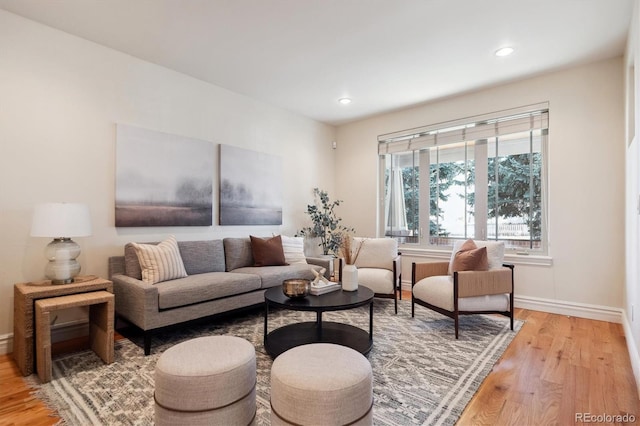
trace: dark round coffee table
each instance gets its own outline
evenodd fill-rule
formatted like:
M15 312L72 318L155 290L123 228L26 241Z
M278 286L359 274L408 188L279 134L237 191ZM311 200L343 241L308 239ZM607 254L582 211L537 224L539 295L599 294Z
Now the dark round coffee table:
M289 298L283 294L282 288L279 286L268 289L265 293L264 338L264 347L268 354L274 358L287 350L297 346L312 343L333 343L349 347L363 354L367 354L371 350L373 343L373 301L374 293L369 288L360 286L357 291L348 291L338 290L318 296L310 295L303 298ZM322 312L353 309L369 304L369 332L352 325L334 322L322 322ZM269 312L272 307L276 307L298 311L311 311L316 312L316 321L296 323L284 326L268 332L268 320Z

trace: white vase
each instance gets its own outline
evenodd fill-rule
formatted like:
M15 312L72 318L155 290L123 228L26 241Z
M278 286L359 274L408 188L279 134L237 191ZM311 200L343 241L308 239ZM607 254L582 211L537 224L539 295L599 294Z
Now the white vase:
M341 279L342 285L342 289L346 291L356 291L358 288L358 271L355 265L348 264L343 266L342 271L342 275Z

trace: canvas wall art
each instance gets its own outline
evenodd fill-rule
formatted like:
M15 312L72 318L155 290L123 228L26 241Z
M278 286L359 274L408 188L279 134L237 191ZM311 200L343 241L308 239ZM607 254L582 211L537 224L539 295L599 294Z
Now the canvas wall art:
M282 225L282 162L280 157L227 145L220 145L220 200L219 217L220 225Z
M116 156L116 178L115 223L117 227L180 226L212 226L212 184L214 169L214 145L210 142L138 128L133 126L117 124Z

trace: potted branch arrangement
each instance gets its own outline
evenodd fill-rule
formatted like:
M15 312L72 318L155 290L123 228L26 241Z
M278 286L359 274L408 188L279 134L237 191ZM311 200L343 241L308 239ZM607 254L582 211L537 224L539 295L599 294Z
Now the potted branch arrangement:
M354 251L353 245L354 241L351 235L344 235L340 249L340 256L345 264L342 266L341 277L342 289L346 291L356 291L358 288L358 271L355 263L362 245L360 243Z
M314 238L318 238L324 255L337 255L343 242L344 237L347 233L354 232L354 228L349 228L341 224L342 219L336 216L335 208L341 204L341 200L331 201L326 191L314 188L314 193L315 203L308 205L306 213L309 215L312 222L312 226L301 229L296 235L310 239Z

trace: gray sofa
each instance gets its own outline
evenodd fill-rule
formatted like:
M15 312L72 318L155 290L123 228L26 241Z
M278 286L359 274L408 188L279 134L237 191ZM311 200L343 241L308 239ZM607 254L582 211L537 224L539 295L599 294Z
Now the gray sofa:
M295 263L284 266L274 266L254 267L250 238L226 238L222 240L192 241L179 241L178 246L188 277L152 284L143 282L139 263L133 244L126 244L124 256L109 257L109 279L113 282L117 317L123 319L144 331L144 351L147 356L150 352L152 333L162 328L186 322L264 303L264 291L271 287L281 285L285 278L315 278L312 269L326 268L326 275L330 270L330 260L318 258L307 258L307 264Z

